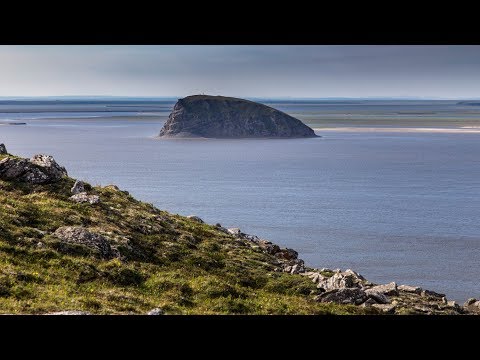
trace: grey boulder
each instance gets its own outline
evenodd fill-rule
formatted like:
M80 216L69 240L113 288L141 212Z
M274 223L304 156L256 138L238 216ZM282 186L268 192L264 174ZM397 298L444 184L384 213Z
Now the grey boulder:
M390 303L389 299L385 295L381 293L371 289L366 289L365 292L369 298L374 300L376 303L381 304L386 304Z
M376 292L386 295L394 296L399 294L398 293L397 286L395 282L390 282L392 283L382 285L378 285L371 288L370 290Z
M80 193L85 192L85 186L84 182L80 180L76 180L72 188L71 189L71 193L75 195Z
M363 289L357 288L343 288L341 289L335 289L324 293L317 296L315 300L326 303L331 302L339 304L346 304L359 305L365 302L369 298Z

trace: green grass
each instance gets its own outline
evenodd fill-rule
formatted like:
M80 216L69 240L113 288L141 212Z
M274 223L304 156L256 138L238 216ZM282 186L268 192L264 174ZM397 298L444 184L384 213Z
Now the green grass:
M210 225L200 224L178 215L173 215L155 208L150 204L139 202L125 192L109 187L89 187L89 192L100 196L101 202L94 205L74 203L68 200L74 179L66 178L58 183L50 185L31 185L0 180L0 313L42 313L66 310L83 310L98 314L142 314L155 307L160 307L170 314L356 314L365 312L364 308L313 302L313 295L316 291L315 285L306 277L275 272L275 258L249 246L247 242L237 240ZM81 245L67 246L51 235L58 227L67 226L83 226L108 238L113 248L121 254L120 258L103 259L90 249Z

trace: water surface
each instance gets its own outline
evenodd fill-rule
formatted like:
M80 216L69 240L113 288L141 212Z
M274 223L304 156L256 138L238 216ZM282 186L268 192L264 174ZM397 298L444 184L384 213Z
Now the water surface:
M168 114L163 108L148 113L131 111L109 114L89 111L82 113L43 115L41 111L29 117L24 113L13 115L14 120L28 118L26 126L0 126L0 142L4 142L11 153L26 156L41 152L51 154L68 169L71 176L102 185L115 183L136 197L174 213L198 215L209 223L219 223L228 227L238 226L243 230L297 250L309 265L319 267L352 268L378 284L392 281L425 287L446 293L449 298L459 301L480 296L480 221L480 133L389 131L388 126L405 127L416 121L415 126L450 128L479 125L478 108L458 107L450 103L428 109L395 104L385 108L361 105L330 105L280 104L275 106L298 116L315 127L322 138L281 140L160 140L155 138ZM369 127L383 117L382 132L342 130L342 126ZM12 118L13 113L3 113L0 120ZM428 112L428 121L415 113ZM398 113L407 113L405 122L398 118ZM440 126L432 112L439 114ZM351 114L350 119L339 114Z

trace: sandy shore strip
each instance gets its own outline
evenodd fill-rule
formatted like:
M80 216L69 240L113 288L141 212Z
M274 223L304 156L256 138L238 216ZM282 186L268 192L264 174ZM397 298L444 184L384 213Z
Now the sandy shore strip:
M314 131L319 132L331 131L346 132L384 132L407 133L480 133L480 127L469 127L465 127L457 128L431 128L391 127L337 127L317 128L313 128Z

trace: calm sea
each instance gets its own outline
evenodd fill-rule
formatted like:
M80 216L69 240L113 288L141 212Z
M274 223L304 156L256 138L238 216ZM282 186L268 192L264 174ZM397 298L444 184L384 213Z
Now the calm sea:
M451 102L431 103L416 102L318 103L272 103L273 106L297 116L316 129L321 138L281 140L161 140L156 137L173 103L107 108L100 104L87 109L77 104L73 113L67 105L28 108L28 113L22 112L22 106L0 105L0 121L26 121L24 126L0 125L0 143L4 142L11 153L27 157L39 152L51 154L76 178L103 185L115 183L136 197L171 212L185 215L196 214L206 221L240 229L297 250L311 267L352 268L376 283L396 282L420 286L447 294L448 298L463 302L468 297L480 297L480 148L480 132L449 132L448 129L480 125L479 106L458 106ZM411 126L418 127L435 127L432 131L397 131ZM373 126L383 131L370 131ZM394 126L396 131L389 131L389 126Z

